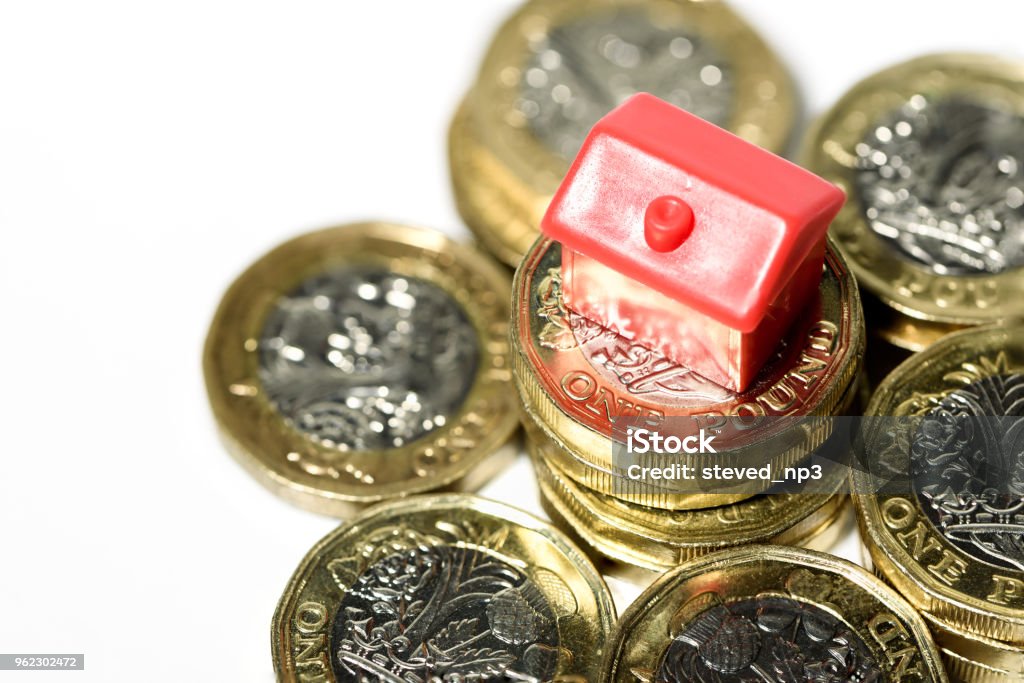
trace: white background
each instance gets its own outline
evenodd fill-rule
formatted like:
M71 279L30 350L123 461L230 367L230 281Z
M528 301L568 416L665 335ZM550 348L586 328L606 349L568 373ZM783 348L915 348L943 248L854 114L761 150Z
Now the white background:
M292 508L262 489L223 452L208 413L200 371L201 345L218 298L231 279L269 247L301 231L368 217L434 226L466 239L451 198L445 152L447 123L498 23L515 5L509 1L307 2L6 2L0 3L0 487L0 652L85 652L86 672L0 674L1 681L272 681L268 625L279 594L300 558L336 522ZM1011 2L737 0L734 4L759 28L792 70L810 114L820 113L854 81L887 64L930 50L986 50L1020 58L1024 4ZM485 492L537 511L529 468L522 460ZM855 558L856 541L849 539L840 552Z

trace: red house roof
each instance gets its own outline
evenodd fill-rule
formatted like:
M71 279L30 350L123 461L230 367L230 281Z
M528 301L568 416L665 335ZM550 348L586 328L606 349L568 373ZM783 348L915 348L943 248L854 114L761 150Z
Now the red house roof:
M595 124L542 220L543 233L567 246L744 333L754 330L802 260L815 249L822 249L826 228L844 203L844 192L817 176L649 94L637 94Z

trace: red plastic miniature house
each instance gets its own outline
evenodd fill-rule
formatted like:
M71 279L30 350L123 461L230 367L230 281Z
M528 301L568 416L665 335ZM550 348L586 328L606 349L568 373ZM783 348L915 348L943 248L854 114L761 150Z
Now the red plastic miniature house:
M800 312L817 291L822 272L826 229L844 202L843 191L811 173L651 95L639 93L595 124L541 222L544 234L562 243L563 297L568 308L650 348L720 384L740 392L747 388Z

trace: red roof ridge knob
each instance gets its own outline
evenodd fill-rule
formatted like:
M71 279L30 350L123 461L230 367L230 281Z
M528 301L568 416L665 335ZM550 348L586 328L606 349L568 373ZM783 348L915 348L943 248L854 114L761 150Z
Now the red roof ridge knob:
M658 252L669 252L679 247L693 232L695 221L694 212L688 204L678 197L671 195L662 195L650 202L646 209L644 220L644 235L648 246Z

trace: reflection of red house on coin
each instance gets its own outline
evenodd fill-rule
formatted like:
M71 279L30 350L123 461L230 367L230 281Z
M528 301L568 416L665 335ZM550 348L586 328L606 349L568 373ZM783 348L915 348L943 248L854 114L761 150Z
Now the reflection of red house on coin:
M652 96L636 95L596 123L541 222L544 233L563 244L562 266L564 303L576 312L664 354L721 385L740 392L748 386L805 304L816 294L822 270L826 229L845 199L840 189L799 167Z

